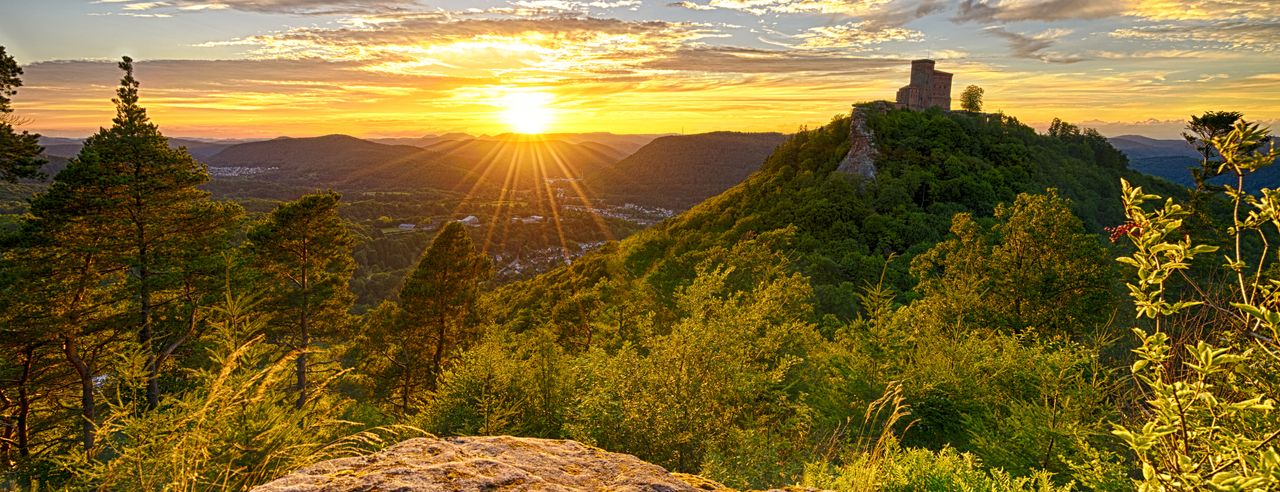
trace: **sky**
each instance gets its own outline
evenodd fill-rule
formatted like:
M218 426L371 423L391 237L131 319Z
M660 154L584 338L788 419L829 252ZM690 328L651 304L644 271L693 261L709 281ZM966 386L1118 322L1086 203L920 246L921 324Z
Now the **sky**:
M28 129L54 136L83 136L111 123L113 90L121 75L115 64L123 54L135 59L144 104L166 135L224 138L324 135L413 136L459 131L480 134L532 129L555 132L692 133L721 130L786 132L822 125L857 102L890 98L907 81L910 59L929 58L954 75L953 99L971 83L985 89L985 111L1000 111L1043 129L1054 117L1097 129L1105 135L1137 134L1174 139L1189 116L1211 110L1240 110L1248 120L1280 124L1280 0L212 0L0 0L0 44L24 66L24 85L13 100Z

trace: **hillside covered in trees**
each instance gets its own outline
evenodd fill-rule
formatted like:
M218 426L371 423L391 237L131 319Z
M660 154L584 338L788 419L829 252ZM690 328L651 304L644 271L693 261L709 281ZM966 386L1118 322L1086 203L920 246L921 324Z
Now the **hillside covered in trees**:
M737 184L758 169L763 162L786 137L777 133L752 133L714 132L705 134L660 137L613 165L592 169L585 177L586 185L599 196L614 200L684 210Z
M737 487L804 486L845 490L1268 490L1280 484L1277 444L1277 281L1273 261L1280 194L1185 188L1131 171L1124 156L1095 132L1058 121L1043 135L1007 116L960 112L894 110L868 117L879 150L874 181L835 172L848 147L848 117L788 137L747 180L667 221L534 278L495 287L493 265L462 222L442 224L391 298L359 313L351 286L359 238L338 213L342 194L318 190L251 214L237 203L212 199L207 168L182 149L173 149L142 105L131 61L125 58L112 123L88 139L0 245L0 486L26 489L246 489L321 459L357 455L419 435L511 435L571 439ZM1277 155L1258 126L1235 120L1204 135L1224 171L1245 176L1272 164ZM0 164L6 180L29 176L39 165L33 139L3 126L18 150Z

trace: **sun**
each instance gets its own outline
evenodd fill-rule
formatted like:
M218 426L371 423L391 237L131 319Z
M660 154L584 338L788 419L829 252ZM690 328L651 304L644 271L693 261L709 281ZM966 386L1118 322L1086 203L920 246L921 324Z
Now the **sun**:
M554 118L554 113L550 106L553 97L546 92L528 91L514 91L506 94L499 103L502 108L501 117L513 132L523 134L543 134L548 130Z

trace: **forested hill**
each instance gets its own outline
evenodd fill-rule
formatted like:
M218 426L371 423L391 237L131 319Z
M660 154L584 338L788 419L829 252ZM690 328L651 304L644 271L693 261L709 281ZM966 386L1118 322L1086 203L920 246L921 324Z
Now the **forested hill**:
M887 281L902 293L914 288L908 269L911 258L946 237L954 213L971 212L980 217L991 216L997 204L1011 202L1019 192L1041 193L1056 187L1091 232L1123 221L1119 200L1121 176L1165 196L1186 193L1175 185L1129 170L1124 156L1098 135L1066 124L1056 135L1043 135L1007 116L896 110L868 118L879 148L877 180L865 183L834 170L848 149L849 117L837 118L824 127L798 133L777 148L758 171L743 182L664 223L540 277L503 288L493 293L494 318L518 331L531 328L548 319L565 335L593 324L624 324L623 317L650 309L663 313L679 287L690 284L699 263L723 261L737 243L757 237L788 256L791 270L807 275L814 287L816 315L833 314L847 319L859 310L854 295L885 272Z
M740 182L759 168L761 164L787 136L779 133L712 132L703 134L670 136L655 139L611 167L601 167L587 174L585 181L595 194L615 201L677 209L685 209L723 191Z

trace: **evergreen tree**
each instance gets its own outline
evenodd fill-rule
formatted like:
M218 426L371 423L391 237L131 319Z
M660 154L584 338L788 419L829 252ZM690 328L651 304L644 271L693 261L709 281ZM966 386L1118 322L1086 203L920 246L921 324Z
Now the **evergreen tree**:
M249 248L262 277L264 288L268 293L263 306L269 311L268 333L274 342L296 353L295 365L297 398L294 405L301 409L308 400L308 355L317 345L346 330L349 325L348 313L354 300L348 285L355 268L352 253L355 241L338 214L340 194L331 191L306 195L295 201L279 204L265 221L252 229L248 234Z
M33 227L47 238L44 247L72 250L99 274L122 273L124 281L108 285L118 290L112 298L128 306L122 323L132 329L146 354L146 399L151 409L159 404L162 359L190 337L188 324L173 323L173 310L191 312L190 295L181 292L190 279L187 275L195 266L225 249L230 227L241 213L239 205L210 201L209 193L195 188L209 180L206 168L183 149L172 149L138 102L138 81L134 78L132 60L125 56L119 66L125 74L114 100L117 112L112 128L105 128L87 139L81 151L55 179L49 190L32 201Z
M124 270L103 260L107 238L76 227L59 227L61 216L41 215L28 220L22 232L20 243L7 245L2 266L7 275L0 298L0 349L12 355L14 379L12 389L21 398L29 394L43 394L53 399L43 415L36 411L32 401L17 401L19 435L31 442L38 440L31 428L51 429L57 421L71 421L80 429L75 440L87 454L95 445L98 391L94 380L106 372L105 359L119 352L121 338L131 331L120 320L121 290L109 288L124 282ZM40 385L24 366L42 355L53 357L49 362L58 364L51 379ZM62 401L64 389L78 396L74 403ZM27 457L30 447L19 444L18 455ZM58 406L78 409L74 415L65 415ZM35 201L44 206L49 199L47 193ZM62 435L45 439L56 442Z
M448 356L466 342L475 338L473 314L480 282L487 280L491 267L489 259L476 251L465 226L457 222L451 222L443 227L404 284L400 292L402 312L398 336L394 337L393 363L398 372L401 411L407 413L413 401L413 395L421 388L434 390Z
M1225 187L1209 185L1208 181L1223 174L1227 170L1221 167L1221 162L1212 143L1216 139L1227 135L1232 129L1234 124L1243 117L1243 113L1232 111L1208 111L1200 116L1191 116L1181 136L1201 155L1200 167L1191 169L1195 187L1191 195L1190 207L1193 213L1200 212L1204 201L1209 195L1226 189ZM1199 218L1203 223L1211 220L1201 212Z
M44 149L37 144L39 136L25 131L18 133L14 128L20 121L12 115L11 98L22 84L21 76L23 71L14 58L6 53L5 47L0 46L0 181L14 182L19 178L34 178L40 176L39 168L45 162L38 157Z

